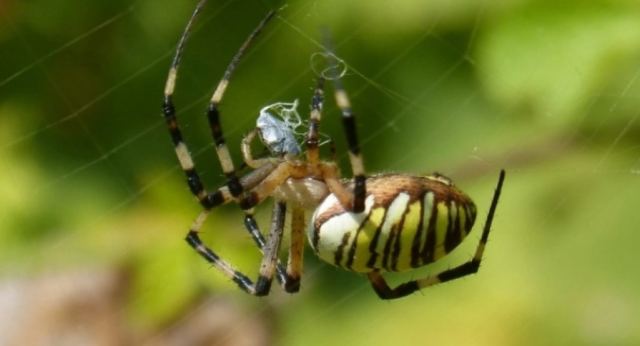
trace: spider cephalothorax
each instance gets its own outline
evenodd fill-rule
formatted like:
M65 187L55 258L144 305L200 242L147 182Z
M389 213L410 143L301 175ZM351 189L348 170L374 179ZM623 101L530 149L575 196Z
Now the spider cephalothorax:
M199 177L178 125L172 98L183 49L194 20L207 0L200 0L179 42L165 86L163 111L175 147L175 151L190 188L204 209L196 219L185 239L198 253L246 292L256 295L267 295L274 275L288 293L299 290L304 242L305 214L313 210L308 230L309 243L321 259L345 269L367 274L375 291L383 300L402 297L424 287L475 273L480 264L504 178L504 170L500 175L476 253L470 261L431 277L409 281L394 288L390 288L380 273L387 271L404 271L431 263L453 250L471 231L476 215L475 204L447 178L438 174L424 176L389 174L366 177L355 126L355 119L348 96L341 83L341 73L331 77L335 101L342 114L342 122L347 142L353 178L343 181L335 161L320 159L319 131L324 95L324 77L319 78L312 99L308 128L303 134L303 151L297 139L301 122L299 117L277 116L294 112L298 102L278 103L264 107L260 112L256 126L242 141L243 162L252 170L242 177L238 176L223 135L220 119L219 106L236 65L245 51L275 13L269 12L247 39L233 58L210 100L207 115L219 160L227 181L225 185L212 192L206 190ZM257 280L253 280L238 271L215 252L203 244L198 234L211 209L229 202L236 202L244 212L244 225L263 254ZM253 208L270 197L273 201L271 228L265 239L253 216ZM287 212L291 213L290 242L286 267L279 262L278 255ZM254 158L250 146L257 137L270 153L269 157ZM325 56L336 58L330 50Z

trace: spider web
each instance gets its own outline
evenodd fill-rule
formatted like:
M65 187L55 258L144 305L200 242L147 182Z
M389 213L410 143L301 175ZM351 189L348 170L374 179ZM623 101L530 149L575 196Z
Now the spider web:
M323 50L317 29L324 24L332 29L338 55L346 64L345 82L356 112L360 140L368 172L405 171L424 174L435 169L454 178L475 199L483 216L499 169L507 168L507 181L481 275L388 304L377 301L364 278L329 267L307 255L302 293L284 297L276 292L267 305L254 303L248 315L255 317L272 308L281 313L279 343L292 344L313 340L374 344L422 337L420 324L435 326L428 332L436 343L475 340L508 344L532 335L549 335L567 326L569 340L624 341L639 339L629 328L637 323L640 304L632 298L640 283L628 277L635 236L630 229L640 221L629 206L636 205L640 164L638 112L628 110L639 103L638 46L617 53L633 57L627 72L574 98L579 109L536 108L541 102L525 90L508 93L504 75L487 63L481 49L497 15L493 5L471 6L459 24L443 10L398 30L394 13L385 19L371 11L376 5L310 2L288 5L244 58L223 102L223 129L238 165L238 141L253 125L259 109L268 104L300 99L303 118L311 95L314 73L310 57ZM146 0L97 9L56 36L42 36L47 26L59 24L28 13L45 12L50 3L0 6L3 22L0 37L5 52L0 77L0 155L4 156L1 187L5 220L1 221L5 272L10 279L17 269L44 273L48 270L28 254L35 252L64 268L91 261L108 262L142 252L149 262L160 259L160 251L133 244L123 247L136 232L169 249L172 256L182 249L181 233L199 210L186 189L159 111L162 88L177 37L193 4L162 4L177 10L168 14ZM238 1L209 3L188 45L176 92L180 123L207 188L212 189L223 182L202 112L222 69L243 38L260 17L261 9L248 14ZM156 298L145 290L164 292L164 306L146 313L159 315L183 302L187 284L142 278L135 306ZM338 116L328 96L321 130L336 141L344 175L350 174ZM473 232L469 240L442 265L394 278L394 282L424 276L465 260L473 251L478 236ZM204 237L217 248L250 242L245 234L219 236L207 230ZM241 228L239 213L232 219L214 215L208 227L219 224L229 233ZM252 274L256 256L237 259L242 269ZM532 68L523 79L535 85L544 73ZM175 260L183 266L199 265L188 253ZM212 271L186 270L191 277L218 276ZM576 57L576 68L568 76L584 77L580 58ZM499 338L494 335L506 325L514 328L511 334ZM449 340L453 324L468 329ZM106 42L109 49L90 54L97 42ZM231 341L243 327L242 322L226 334ZM394 331L388 323L402 319L408 323ZM518 96L522 104L509 104L504 95ZM212 284L217 287L233 286L219 278ZM163 226L147 220L162 214ZM554 306L569 301L556 317ZM593 312L603 310L613 323ZM265 212L260 224L269 223ZM237 246L238 254L250 248ZM104 66L116 66L104 73Z

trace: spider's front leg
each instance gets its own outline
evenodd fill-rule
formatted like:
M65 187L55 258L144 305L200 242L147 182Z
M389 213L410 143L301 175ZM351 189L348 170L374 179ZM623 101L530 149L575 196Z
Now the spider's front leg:
M214 93L211 98L207 112L207 116L216 146L216 150L223 172L227 178L226 186L211 193L207 192L196 170L193 160L185 143L177 121L173 98L182 54L192 27L207 0L201 0L197 5L185 28L177 46L168 75L164 90L163 112L175 149L180 165L186 176L190 190L199 200L204 210L198 217L187 236L187 241L204 257L217 268L235 281L248 292L255 294L266 294L269 288L264 284L265 280L259 281L255 287L247 277L233 269L227 262L222 260L212 251L203 245L198 233L210 210L232 200L245 200L246 196L252 196L245 191L260 183L277 165L266 165L258 169L244 178L238 178L223 135L218 108L230 79L232 73L244 52L270 19L274 16L275 12L271 10L245 41L228 66ZM263 263L271 262L273 247L271 238L266 242L254 219L250 208L242 208L245 212L245 226L260 249L265 253ZM270 264L265 267L275 267L279 281L283 282L285 277L283 268L278 264ZM273 236L274 241L278 241L282 236ZM260 272L273 276L268 270ZM271 233L278 233L276 228L272 228ZM281 210L284 214L284 205Z

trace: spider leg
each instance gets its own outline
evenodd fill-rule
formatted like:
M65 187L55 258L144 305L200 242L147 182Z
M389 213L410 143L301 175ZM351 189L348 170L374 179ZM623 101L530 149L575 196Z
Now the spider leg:
M306 145L306 152L307 160L311 166L315 166L319 163L319 128L322 114L323 100L323 94L324 78L319 76L317 83L312 99L308 134L307 132Z
M254 207L267 198L282 184L289 178L291 177L296 168L292 166L289 162L285 161L280 163L258 184L252 189L243 194L239 200L239 205L246 213L251 211L249 210ZM297 176L303 176L300 171ZM304 167L300 167L300 169L305 169Z
M319 76L317 85L312 98L309 126L306 142L307 150L307 160L312 169L319 171L315 174L320 174L331 192L336 195L339 200L344 206L348 206L352 204L354 199L353 194L344 186L340 180L338 167L332 162L319 162L319 128L322 114L323 98L323 92L324 78ZM332 161L335 161L335 147L332 141L330 141L330 147L332 155Z
M178 72L184 49L195 20L207 1L201 0L197 5L188 22L178 43L166 81L164 90L163 113L174 144L177 157L186 176L191 191L198 199L204 208L208 210L227 201L219 190L211 194L206 191L196 170L187 146L184 142L176 117L176 113L173 98ZM218 105L221 100L232 73L240 58L253 40L276 12L270 11L240 48L227 68L212 97L208 108L207 115L216 145L216 151L224 173L227 178L228 190L233 197L238 197L244 190L235 172L234 166L224 139L219 119Z
M216 152L222 167L223 172L228 179L227 184L232 195L236 198L244 192L243 188L235 172L234 165L224 138L220 121L220 114L218 107L223 97L230 80L231 76L244 53L255 38L274 15L276 11L270 11L254 30L248 37L236 53L227 67L211 98L207 112L207 116L211 130L216 146Z
M271 286L271 281L275 273L280 277L282 273L278 271L277 256L282 237L286 211L286 205L282 202L276 202L274 205L270 232L266 244L262 238L264 245L263 250L264 250L259 272L258 277L255 284L248 276L235 269L230 263L223 259L207 246L205 246L199 236L200 230L209 213L207 210L201 212L194 222L186 237L186 241L206 260L223 274L232 280L242 289L248 293L253 295L262 296L268 294Z
M499 178L485 223L480 241L475 254L472 259L458 266L441 272L436 275L403 283L394 288L389 286L379 271L374 271L368 274L369 279L375 292L383 299L393 299L403 297L423 288L460 278L477 272L480 266L485 247L487 242L493 219L505 176L505 171L501 170Z
M327 187L332 194L334 194L343 206L350 206L353 200L353 193L341 182L340 177L339 170L336 164L332 162L321 162L320 165L320 173Z
M354 179L353 200L351 206L353 211L357 213L364 211L364 203L366 195L366 180L365 171L356 129L355 116L352 110L350 102L339 75L334 75L332 79L335 91L334 95L336 103L342 114L342 122L349 149L349 157ZM329 52L329 62L331 67L337 65L337 59L331 50L331 42L327 36L326 42Z
M272 194L274 190L290 177L292 169L291 165L287 162L282 162L278 164L274 162L267 162L239 180L241 184L246 191L238 201L245 214L245 226L261 251L267 256L269 251L274 245L270 243L274 239L280 241L281 235L275 238L271 235L266 240L260 231L256 222L253 216L253 207L261 202ZM278 260L276 259L275 269L278 281L285 286L288 280L285 270ZM270 286L273 274L266 276L259 276L264 279L258 280L258 292L263 292L265 284ZM268 265L264 261L262 266ZM283 211L286 207L282 206ZM277 255L277 249L274 254ZM224 186L223 190L228 187Z
M246 229L248 230L259 249L265 254L267 250L265 249L269 246L267 243L254 218L252 213L246 213L244 221ZM287 281L287 277L285 269L279 261L277 261L276 268L276 277L279 283L283 285Z
M255 128L247 134L242 140L241 147L242 154L244 162L246 165L252 168L257 168L271 162L278 161L271 158L263 158L255 159L252 152L251 148L251 144L255 139L259 129Z
M278 254L283 234L284 225L286 217L286 203L281 201L275 201L272 213L271 227L267 242L264 247L264 253L259 272L259 276L256 285L256 291L258 295L265 295L269 293L274 273L277 272L279 281L284 285L286 278L284 271L278 260Z
M303 209L294 207L292 211L291 224L291 235L286 273L285 290L290 293L299 291L303 264L304 243L305 213Z
M240 179L242 186L246 189L252 189L270 175L277 166L273 163L269 163L259 167L250 173L244 176ZM245 227L260 250L264 254L265 250L264 249L267 243L254 218L252 210L246 210L245 213L244 223ZM282 264L278 261L276 268L277 278L278 282L283 285L286 281L286 272ZM233 199L226 185L215 192L222 194L225 203L233 200Z
M354 185L353 210L355 213L364 211L364 202L366 194L366 177L362 158L358 141L354 114L352 112L349 100L340 80L334 80L336 102L342 113L343 126L349 147L349 156L354 178Z
M253 192L245 191L243 185L236 174L234 165L223 135L218 106L222 100L230 79L237 65L247 49L269 21L273 18L275 11L270 11L243 43L228 65L211 98L207 112L207 117L216 147L216 152L224 173L227 178L227 185L232 196L240 199L240 205L245 214L245 224L259 248L264 250L264 258L261 267L261 273L255 289L257 295L267 294L270 288L273 269L263 269L275 267L278 274L278 280L282 283L285 279L284 270L275 257L273 261L266 262L268 255L277 256L277 248L274 254L269 254L271 243L275 238L269 236L269 243L265 243L253 217L252 208L265 198ZM254 168L269 165L270 161L260 160L253 160L250 151L250 143L255 135L253 131L243 143L243 155L247 164ZM264 180L268 182L274 173L278 173L277 168ZM262 270L271 270L269 274L265 276ZM280 236L276 239L279 247ZM265 185L262 180L258 186ZM282 211L286 210L283 204Z
M199 13L207 0L201 0L197 5L195 10L190 18L180 39L169 71L164 90L163 111L164 117L172 139L179 162L186 176L188 184L192 193L197 197L203 207L208 210L227 201L221 190L219 190L211 194L206 191L195 168L192 158L185 143L177 121L175 107L172 100L179 66L181 60L184 47L196 17Z
M246 41L232 60L212 97L207 114L214 139L216 143L216 150L224 172L228 180L226 185L212 193L206 191L197 172L193 161L178 125L173 98L178 71L184 48L194 22L207 0L201 0L197 5L188 22L178 44L169 72L165 86L164 93L163 112L175 149L181 167L185 173L190 190L198 199L205 210L200 214L186 240L210 262L233 279L246 290L250 290L248 282L241 273L235 273L232 267L225 262L218 259L217 255L212 251L208 251L199 239L197 232L208 215L208 211L217 206L228 202L239 196L246 187L251 188L259 183L275 168L275 164L265 164L260 167L241 180L237 176L222 133L217 106L222 98L230 77L237 63L251 41L273 16L274 12L269 12L263 20ZM245 209L245 226L262 252L269 251L263 235L259 230L251 212ZM285 271L278 262L276 269L279 282L285 282ZM263 288L259 288L256 293L262 293Z

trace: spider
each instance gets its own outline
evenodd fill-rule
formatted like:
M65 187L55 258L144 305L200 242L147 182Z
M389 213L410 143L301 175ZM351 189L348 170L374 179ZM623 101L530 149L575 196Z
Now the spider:
M202 183L179 127L172 98L183 50L193 23L207 0L200 0L191 16L178 43L165 85L163 111L179 163L185 174L189 188L203 208L188 231L186 241L208 262L249 294L263 296L269 293L274 276L287 293L299 291L303 260L305 217L308 211L313 211L308 228L308 239L315 253L324 261L350 271L366 274L375 292L383 299L400 298L426 287L476 273L481 262L505 175L501 170L479 244L473 258L467 262L429 277L409 281L392 288L387 283L381 273L411 270L436 261L454 249L471 231L476 215L475 204L447 178L438 174L423 176L400 174L380 174L366 177L357 135L355 117L340 78L332 78L336 106L340 108L353 179L341 179L337 164L332 160L320 160L319 130L324 98L324 78L320 76L313 94L304 152L296 143L291 128L281 124L267 112L255 128L243 140L241 146L244 163L252 170L244 176L238 176L223 135L219 107L231 76L243 54L276 13L271 10L243 43L232 59L211 98L206 112L220 163L227 180L223 186L212 192L207 191ZM236 202L244 212L244 225L263 255L256 281L239 271L202 242L198 235L211 209L230 202ZM265 238L253 215L254 207L271 197L273 202L270 230ZM287 211L291 213L290 242L286 266L280 262L278 255ZM265 158L253 158L250 145L258 137L271 155Z

